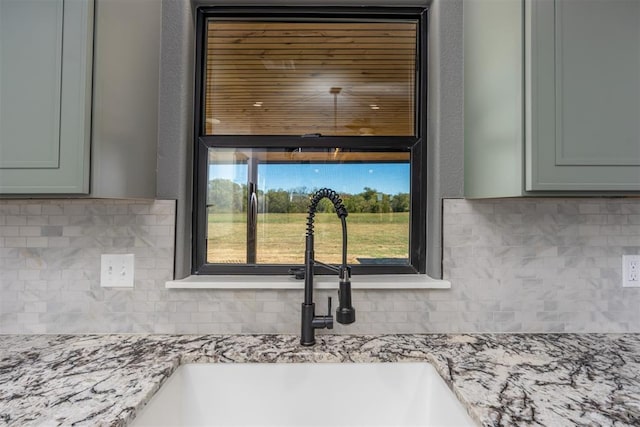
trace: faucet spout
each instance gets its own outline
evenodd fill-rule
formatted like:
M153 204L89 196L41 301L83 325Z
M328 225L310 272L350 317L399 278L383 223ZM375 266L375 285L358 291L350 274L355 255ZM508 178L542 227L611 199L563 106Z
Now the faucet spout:
M340 271L340 277L338 294L339 300L339 305L336 311L336 320L341 324L350 324L355 322L355 310L352 305L350 275L350 268L348 267L345 269Z
M315 329L322 328L333 329L333 317L331 313L331 297L329 299L327 316L315 316L315 305L313 301L313 271L316 264L324 265L337 272L340 280L339 291L339 306L336 312L337 322L344 324L349 324L355 322L355 311L351 302L350 268L347 264L347 235L346 218L348 213L338 194L332 190L325 188L319 190L312 196L307 217L307 228L305 244L305 273L304 302L302 303L301 344L307 346L315 345ZM318 203L324 198L328 198L333 204L342 225L342 265L338 268L321 263L314 259L314 236L313 225Z

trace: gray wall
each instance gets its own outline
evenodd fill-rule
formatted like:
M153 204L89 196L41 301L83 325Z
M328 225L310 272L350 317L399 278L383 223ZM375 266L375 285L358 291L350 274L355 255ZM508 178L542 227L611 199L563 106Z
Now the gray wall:
M463 111L464 107L463 84L463 34L462 27L463 15L462 0L442 0L431 3L429 26L429 86L427 146L428 164L428 184L427 255L428 275L439 279L442 274L441 264L442 258L442 218L441 213L443 198L463 197L464 185L464 122Z
M428 257L427 261L428 273L433 277L441 277L441 199L447 197L461 197L463 190L463 90L462 0L433 0L429 14L429 84L427 149L428 153L428 213L427 227ZM193 81L193 41L195 4L210 4L214 2L194 2L194 8L188 0L164 0L163 5L163 21L160 87L159 140L158 151L158 198L177 199L176 257L175 274L178 279L189 275L191 262L191 196L193 129L192 105ZM402 2L376 1L345 1L322 2L322 5L427 5L426 1L411 0ZM219 1L214 4L319 4L312 1L278 2L262 1Z
M156 167L158 128L158 101L161 19L161 2L154 0L95 0L94 59L91 159L91 197L156 198Z

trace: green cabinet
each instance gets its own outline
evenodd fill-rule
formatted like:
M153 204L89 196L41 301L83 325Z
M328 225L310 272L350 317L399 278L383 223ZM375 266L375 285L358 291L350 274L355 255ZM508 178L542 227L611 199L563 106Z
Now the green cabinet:
M93 28L93 2L89 0L0 0L0 194L56 194L80 194L89 192L89 157L90 147Z
M608 194L633 194L640 191L640 2L636 0L464 0L465 75L465 194L469 197L492 197L581 192Z

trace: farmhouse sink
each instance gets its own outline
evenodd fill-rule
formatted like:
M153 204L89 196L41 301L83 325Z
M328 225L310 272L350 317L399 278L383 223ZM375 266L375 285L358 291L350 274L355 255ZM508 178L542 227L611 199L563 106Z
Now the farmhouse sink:
M215 363L211 364L186 364L177 369L133 422L134 426L372 426L471 426L475 425L459 402L433 367L426 363Z

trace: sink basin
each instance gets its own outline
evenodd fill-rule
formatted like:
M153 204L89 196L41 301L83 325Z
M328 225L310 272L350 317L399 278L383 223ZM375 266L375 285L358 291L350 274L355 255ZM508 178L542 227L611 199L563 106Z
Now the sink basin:
M165 383L133 422L134 426L379 426L471 426L476 425L433 367L426 363L215 363L182 365Z

